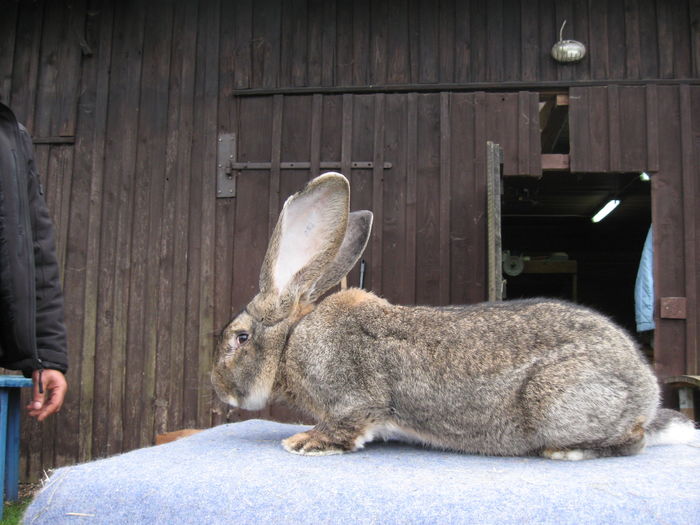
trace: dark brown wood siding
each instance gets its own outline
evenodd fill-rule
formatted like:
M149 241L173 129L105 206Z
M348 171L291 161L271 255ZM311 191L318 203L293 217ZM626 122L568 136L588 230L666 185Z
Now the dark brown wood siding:
M235 60L229 64L234 89L261 89L296 87L379 86L409 84L448 84L639 79L662 78L696 78L699 72L700 48L695 24L700 13L694 3L685 1L639 0L624 2L613 0L465 1L417 2L406 0L349 2L279 1L243 2L239 12L245 17L222 17L222 26L236 27ZM575 65L558 65L549 57L550 48L557 41L562 20L567 20L563 37L580 40L587 46L588 58Z
M347 168L353 160L373 161L374 169L346 169L353 184L353 206L373 208L378 224L368 252L368 286L401 303L473 302L485 298L484 184L486 139L504 145L506 174L538 174L537 94L517 92L520 88L595 82L696 79L700 70L696 3L688 1L506 1L223 1L137 1L81 0L66 2L0 0L0 100L9 104L37 139L37 158L57 232L66 303L71 363L69 396L63 412L42 425L24 420L23 473L34 480L46 469L150 444L154 433L186 427L203 427L245 415L228 411L214 399L208 378L216 333L255 290L259 262L281 202L312 174L321 160L337 159ZM623 129L607 128L621 140L605 158L662 160L666 150L653 142L675 137L685 145L690 136L662 128L661 117L680 118L681 99L699 104L695 86L666 98L662 86L644 95L660 129L646 129L647 150L626 150ZM215 199L217 137L232 132L237 133L239 160L271 162L271 168L241 175L236 199ZM563 18L569 20L564 35L586 42L589 56L578 65L557 65L548 55ZM680 162L685 189L694 183L698 119L685 117L685 128L695 133ZM674 236L670 249L683 276L697 284L697 266L684 263L698 246L689 241L681 251ZM670 221L698 221L687 204L679 217L677 201L665 201ZM682 198L676 172L664 183L668 198ZM281 161L311 161L311 172L281 169ZM626 97L617 97L619 115L636 113ZM281 95L280 89L307 89L306 96ZM272 418L290 415L273 408L259 415ZM254 89L269 90L269 96L240 96ZM685 292L675 280L668 293Z

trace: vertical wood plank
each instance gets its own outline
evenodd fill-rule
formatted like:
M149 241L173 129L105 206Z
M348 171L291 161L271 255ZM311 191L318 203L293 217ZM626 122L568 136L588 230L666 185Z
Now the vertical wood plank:
M201 90L200 130L198 134L203 137L200 156L202 214L199 236L201 244L201 258L198 323L199 335L198 345L197 382L198 399L196 423L198 428L205 428L212 425L212 410L214 393L210 378L210 372L213 364L215 339L214 316L213 306L214 302L215 218L215 203L216 187L214 174L217 160L217 131L219 87L219 64L220 2L214 1L209 7L200 27L200 34L205 35L205 41L200 61L205 70L204 81Z
M376 113L375 111L377 95L354 95L353 100L353 106L351 126L351 152L350 157L351 161L362 160L371 160L374 155L374 145ZM373 170L364 168L353 167L347 174L351 189L350 202L351 209L372 209L375 202L373 192L375 184ZM365 284L368 289L376 290L373 270L375 266L374 242L370 242L362 256L367 262L367 272L365 278ZM359 264L348 275L348 284L352 286L359 285Z
M231 88L242 89L251 87L252 73L252 53L253 39L252 34L253 12L253 0L243 0L223 4L221 19L222 29L221 33L222 49L222 64L221 71L223 86ZM223 95L227 95L225 90Z
M418 152L419 148L418 125L418 95L411 92L408 96L407 127L407 150L406 171L407 175L406 198L406 252L405 256L406 266L406 296L409 304L415 304L417 296L416 284L417 276L416 272L417 268L416 258L417 254L417 208Z
M606 13L608 21L608 51L607 60L609 64L608 71L611 79L621 79L625 78L626 56L625 28L625 20L624 3L612 0L608 0L607 5Z
M407 130L408 94L387 94L385 98L385 127L383 148L386 162L392 162L392 168L384 172L382 214L383 218L381 226L383 239L382 254L382 295L391 302L406 304L410 303L405 288L410 281L407 277L407 268L406 245L408 237L406 225L407 213L406 199L407 185L407 159L409 147ZM379 227L375 218L374 230Z
M441 256L440 250L440 95L431 93L418 95L418 150L417 159L416 212L417 221L416 238L416 304L440 305Z
M372 279L372 289L378 293L383 294L383 241L384 215L383 211L384 199L384 153L385 131L385 94L380 94L375 96L374 121L373 153L372 158L373 163L372 182L372 209L374 216L372 239L372 257L370 267Z
M518 174L531 174L530 159L530 123L531 119L536 117L539 113L530 113L530 93L520 91L518 95L517 128L517 156Z
M464 304L468 302L470 284L469 280L470 268L478 257L470 249L473 245L473 227L477 213L475 199L472 189L475 175L473 168L474 152L474 93L455 93L451 95L450 114L451 138L450 170L451 174L450 201L450 268L451 278L450 303L455 304Z
M587 45L588 50L587 55L590 62L591 79L605 79L610 78L608 58L609 54L609 45L607 7L607 0L589 0L589 17L591 29L591 33L596 36L590 40L590 45Z
M573 87L569 91L569 119L570 169L575 172L579 172L586 171L588 157L585 153L590 150L590 136L587 125L588 95L590 90Z
M637 0L639 12L639 33L640 63L639 70L640 78L654 78L658 76L659 67L657 22L656 11L656 0Z
M63 283L66 284L65 276L67 253L68 249L74 246L67 246L71 194L73 190L73 174L74 146L64 146L52 148L50 168L58 182L56 189L59 194L60 202L53 212L57 246L57 255ZM75 463L78 457L78 443L74 438L79 432L79 411L75 403L66 403L60 414L60 425L61 431L55 434L55 463L57 467ZM72 319L80 319L80 312L73 309L75 303L69 302L75 299L80 300L78 287L76 296L71 289L64 297L68 304L65 314L79 314L69 319L67 327L77 328ZM81 348L80 336L67 331L68 348ZM70 385L78 382L79 373L77 369L69 368L66 378Z
M302 86L307 84L307 43L308 31L307 0L292 0L279 3L282 12L281 16L280 77L279 81L281 86Z
M590 151L584 154L588 156L589 167L587 171L612 171L612 149L614 144L611 140L609 119L611 118L610 111L610 95L607 87L595 87L585 91L589 94L588 99L588 114L583 116L587 121L587 131L589 139Z
M486 148L488 111L489 107L485 93L476 93L474 99L474 131L472 136L474 144L474 176L472 180L472 193L474 201L474 220L472 237L474 258L471 265L471 279L469 288L468 302L473 303L483 301L487 299L486 278L486 266L484 254L486 250L486 225L483 207L486 200Z
M15 43L18 37L16 30L18 12L19 8L17 3L11 3L5 2L3 5L3 16L0 20L0 52L0 102L6 105L11 106L10 96L12 91L12 75L14 67Z
M685 267L684 232L678 225L683 223L683 206L677 203L683 203L681 131L676 119L659 119L660 128L659 133L660 171L651 178L652 188L652 210L654 266L654 285L656 297L684 297L686 292L685 281L686 271ZM654 337L655 369L661 379L673 375L682 374L686 365L686 326L676 320L659 318L658 311L655 316L656 327ZM659 115L677 114L681 111L679 89L674 86L659 86L658 91Z
M683 157L686 168L690 168L690 173L684 172L690 178L694 193L693 197L689 199L686 196L686 205L696 202L700 199L700 184L698 184L697 160L700 153L700 143L697 138L700 134L700 89L696 86L690 86L690 93L691 104L690 109L692 132L694 138L691 142L692 154ZM687 364L687 373L695 375L700 374L700 325L696 315L692 320L692 324L687 332L689 341ZM687 296L692 298L693 307L697 310L700 299L700 266L691 262L688 269L691 273L687 287ZM700 213L691 206L692 220L688 227L694 229L693 246L689 246L689 261L700 261L700 243L698 239L700 228Z
M439 292L439 304L445 305L450 303L450 291L452 287L450 261L451 257L450 250L450 238L451 226L450 222L451 180L451 165L452 141L450 120L451 112L451 97L450 93L442 92L440 96L440 112L439 116L440 122L440 173L439 196L439 262L440 271Z
M515 44L522 41L521 33L523 25L520 16L521 12L520 8L521 0L503 0L503 36L508 35L508 39ZM517 81L522 79L521 62L522 49L517 45L503 43L502 42L503 70L503 80L510 81Z
M690 41L691 73L691 77L695 78L700 77L700 31L695 30L691 32ZM690 0L689 12L691 27L695 28L700 21L700 0Z
M439 32L438 25L439 21L436 9L432 9L434 4L432 0L419 0L418 5L418 13L419 33L418 38L420 43L418 51L419 65L419 74L417 81L421 83L436 83L439 79Z
M99 17L88 21L87 27L99 42L93 59L85 62L83 67L81 108L78 118L78 139L76 145L76 173L84 173L90 182L88 198L84 201L87 205L86 232L86 245L84 281L82 348L80 361L79 404L80 431L78 437L78 461L86 461L93 457L93 431L94 411L103 409L97 406L95 395L95 374L97 366L97 343L99 259L101 240L101 203L104 180L106 136L108 105L108 91L111 50L112 45L113 9L110 5L101 7Z
M688 312L697 312L699 278L698 280L697 256L700 251L698 247L698 235L697 226L699 222L696 202L695 198L698 194L697 171L694 153L698 140L693 131L692 119L700 113L696 109L693 116L693 107L691 96L691 87L685 83L679 87L681 152L682 192L684 196L683 203L683 225L684 233L683 254L685 262L685 294ZM685 321L686 339L684 374L694 373L698 364L698 315L688 315ZM697 88L693 88L697 93Z
M344 94L342 97L342 112L341 141L341 173L348 177L351 171L352 147L353 106L354 96L350 94Z
M504 80L504 51L502 43L504 31L503 8L503 0L492 0L487 3L486 19L487 45L487 60L486 64L485 77L488 82L495 82Z
M573 29L572 38L581 41L586 45L588 50L592 41L597 39L597 34L591 27L591 23L589 19L589 0L574 0L573 5L573 17L571 29ZM576 80L591 80L591 75L590 64L589 60L585 59L583 61L573 64L572 69L574 73L572 77Z
M455 3L451 0L441 0L437 6L438 12L438 47L439 69L438 81L442 83L450 83L454 82L455 72L454 52L455 48L455 18L456 10Z
M674 55L675 51L674 46L675 41L674 34L675 30L673 22L673 8L671 3L661 0L656 0L656 32L658 36L658 51L659 68L657 74L657 78L674 78Z
M328 0L324 2L324 18L322 39L323 45L322 58L323 67L321 84L325 86L333 85L336 80L336 70L338 63L337 56L337 47L338 43L337 36L337 31L336 2L333 0Z
M621 117L620 106L619 86L612 85L605 88L607 92L608 106L609 145L610 159L609 170L613 172L620 172L622 167Z
M697 33L697 26L694 30L690 23L689 10L688 2L674 2L672 5L672 17L674 44L674 77L678 79L684 79L691 78L692 65L691 48L692 44L691 39L693 33Z
M539 80L557 80L559 71L562 66L552 59L550 52L552 46L558 39L561 21L556 18L556 2L553 0L539 0L538 4L539 10L538 18L539 22L539 45L540 49L539 58Z
M408 0L391 0L388 4L388 8L392 15L392 24L387 24L386 31L386 84L406 84L411 82L410 71L409 18Z
M161 244L164 254L158 274L172 283L170 287L162 286L159 298L159 310L162 314L159 320L160 348L156 364L158 377L163 379L157 382L156 399L158 411L157 424L171 430L183 428L184 407L186 334L186 310L188 283L189 245L188 214L183 211L190 208L190 175L195 114L194 105L197 30L198 6L193 3L178 4L174 21L174 33L181 36L173 39L170 98L166 174L168 181L165 194L164 223Z
M467 83L471 76L471 64L473 52L471 34L471 18L470 3L464 2L456 2L455 9L455 32L454 55L455 68L454 79L455 83Z
M620 132L624 132L624 139L620 143L621 156L618 171L633 171L640 172L646 170L649 147L647 143L646 91L643 86L621 86L619 90L620 124Z
M635 79L640 77L640 71L642 62L640 32L640 8L638 0L624 0L624 10L625 12L624 21L626 65L625 78Z
M539 69L539 62L538 58L539 48L539 27L538 6L537 2L520 2L520 18L521 22L520 45L521 81L534 81L538 79Z
M137 297L143 293L142 305L130 304L130 362L143 360L143 373L140 388L141 395L136 408L139 424L132 432L132 438L138 447L150 445L155 438L155 409L153 401L156 397L156 378L158 346L158 300L162 283L159 278L160 252L152 247L158 247L162 234L164 204L163 195L165 186L168 118L168 100L173 27L173 10L166 5L157 4L147 12L147 27L151 28L146 34L143 73L146 86L142 86L141 103L144 109L140 114L139 128L142 138L137 149L137 170L148 190L140 192L136 198L134 226L134 240L136 247L133 263L138 267L140 259L144 267L137 270L136 278L132 278L132 292ZM143 323L140 333L133 331L139 329L139 323ZM134 348L142 355L134 356Z
M279 211L280 195L280 171L282 136L282 126L284 106L284 99L282 95L273 95L273 103L272 127L271 131L272 135L271 167L270 174L270 184L268 210L269 214L268 225L268 237L271 235L276 223Z
M323 122L323 96L319 94L315 94L312 99L311 122L310 132L311 136L310 153L310 157L311 169L309 174L309 178L313 178L321 173L320 165L321 157L322 126Z
M154 424L156 433L182 428L186 318L187 268L189 256L188 239L188 214L182 211L189 209L189 183L192 147L194 111L193 104L194 93L198 6L194 3L177 3L173 19L173 34L179 36L172 39L170 54L170 69L164 181L163 192L162 228L158 242L159 261L158 266L158 305L157 330L158 350L155 363L156 371Z
M333 2L325 2L321 0L308 0L308 44L307 73L308 85L313 86L319 86L324 85L323 80L323 72L324 66L323 62L324 44L323 40L324 32L324 17L326 4L333 4Z
M281 43L280 39L281 31L281 2L268 2L257 2L253 4L253 26L252 75L252 83L254 87L275 88L280 84L280 71Z
M646 167L649 172L657 172L659 169L659 126L658 103L658 91L656 86L649 85L645 87L646 102L646 123L645 127L646 131L646 142L647 150Z
M22 4L18 16L16 29L15 52L13 68L12 90L10 96L12 108L19 121L23 123L31 134L35 136L34 120L38 82L41 43L44 20L44 3Z
M347 86L352 85L353 79L354 44L353 23L353 7L351 2L336 2L336 39L331 49L335 49L336 70L335 85Z
M364 85L368 83L383 85L386 81L386 64L385 33L383 24L375 28L371 23L372 18L370 2L366 0L356 0L352 2L353 8L352 20L353 26L353 46L352 50L353 56L352 79L353 85ZM385 5L380 3L380 9ZM372 28L372 33L370 36L370 28Z

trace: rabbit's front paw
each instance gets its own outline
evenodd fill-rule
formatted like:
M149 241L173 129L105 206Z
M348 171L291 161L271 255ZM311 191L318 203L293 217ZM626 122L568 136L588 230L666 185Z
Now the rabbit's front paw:
M318 456L323 455L341 454L353 449L351 443L343 443L315 429L296 434L282 441L283 447L289 452L297 454Z

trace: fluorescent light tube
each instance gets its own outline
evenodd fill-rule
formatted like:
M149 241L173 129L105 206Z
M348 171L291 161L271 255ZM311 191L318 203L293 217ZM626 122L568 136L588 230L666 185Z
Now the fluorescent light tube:
M611 200L593 216L591 220L595 223L600 222L604 218L611 212L620 204L620 200L613 199Z

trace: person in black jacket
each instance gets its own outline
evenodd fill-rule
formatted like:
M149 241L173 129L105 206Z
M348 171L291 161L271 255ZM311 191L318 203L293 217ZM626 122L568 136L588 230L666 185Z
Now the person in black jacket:
M32 400L27 407L29 415L40 421L61 409L67 389L67 383L64 375L68 368L66 334L63 313L63 298L55 249L53 225L46 205L36 169L31 137L8 107L0 103L0 366L14 370L21 370L26 377L32 377L34 388Z

